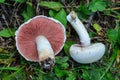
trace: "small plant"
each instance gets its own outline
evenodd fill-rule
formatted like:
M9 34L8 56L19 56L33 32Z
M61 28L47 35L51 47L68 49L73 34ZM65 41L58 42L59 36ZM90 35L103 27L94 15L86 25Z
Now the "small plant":
M40 6L50 9L57 11L59 11L62 7L63 9L63 5L61 3L57 2L52 2L54 1L49 2L45 1L41 1L40 4Z
M64 78L66 80L72 80L76 79L77 72L70 70L68 70L69 64L66 62L70 59L66 56L64 57L56 57L56 65L54 69L54 71L57 77L60 79Z
M77 13L79 18L82 19L88 19L92 12L90 11L92 10L89 10L87 5L83 4L85 5L80 5L76 10Z
M15 2L22 3L28 1L26 0L14 0Z
M8 38L15 35L15 29L8 29L4 28L4 29L0 31L0 36L3 37Z
M0 3L4 3L6 1L4 0L0 0Z
M29 2L28 1L26 10L23 11L22 16L24 17L24 21L26 21L34 16L35 12L35 11L32 5L33 5L33 4Z
M106 2L102 0L92 0L89 5L89 9L93 12L100 11L102 11L106 9Z
M53 2L41 1L40 4L40 6L50 9L49 11L49 15L54 18L58 20L65 26L66 26L67 22L66 17L66 13L64 9L63 10L63 5L61 3L57 2Z

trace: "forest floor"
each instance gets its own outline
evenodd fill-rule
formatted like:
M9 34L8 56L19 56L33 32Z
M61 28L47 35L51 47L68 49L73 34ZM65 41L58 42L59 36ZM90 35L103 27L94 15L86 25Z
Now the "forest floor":
M78 0L45 0L47 1L39 0L0 0L0 80L120 80L120 1L114 0L84 0L86 1ZM28 20L33 17L38 15L43 15L47 16L52 17L58 20L65 26L66 30L66 36L67 38L65 44L63 48L58 55L55 56L55 65L52 70L48 70L42 69L38 62L31 62L24 59L19 53L16 47L15 35L15 31L19 28L20 25ZM69 49L72 44L79 43L79 38L77 34L70 24L71 23L67 22L66 17L73 9L77 14L80 20L82 21L86 28L89 33L91 40L92 43L102 42L105 46L106 50L104 56L98 61L94 63L86 64L81 64L76 62L71 58L69 53Z

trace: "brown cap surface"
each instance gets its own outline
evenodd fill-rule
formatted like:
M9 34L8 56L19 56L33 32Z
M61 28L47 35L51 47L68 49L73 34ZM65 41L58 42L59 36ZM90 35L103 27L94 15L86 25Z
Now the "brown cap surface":
M33 61L38 61L38 56L36 43L35 41L36 37L41 35L46 37L49 41L52 47L55 54L55 55L59 53L58 52L63 48L64 43L66 39L65 33L65 29L63 25L58 21L52 18L47 17L43 16L39 16L35 17L31 19L25 23L21 25L16 33L16 44L17 48L20 53L26 60Z

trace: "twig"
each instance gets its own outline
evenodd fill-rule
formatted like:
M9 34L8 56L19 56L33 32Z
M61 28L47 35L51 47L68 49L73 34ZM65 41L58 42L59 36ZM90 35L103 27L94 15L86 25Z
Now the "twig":
M105 10L120 10L120 7L117 7L113 8L109 8Z
M6 25L10 34L12 34L12 33L8 24L8 22L7 22L5 17L3 13L2 15L2 19L3 18ZM12 35L13 39L15 38L13 37Z
M19 25L20 25L16 17L16 12L15 14L16 9L18 9L21 4L21 2L18 6L13 9L13 14L12 12L13 16L12 14L10 21L10 25L13 21L13 17L15 17L18 24ZM15 4L14 3L14 5L15 5Z
M39 14L39 10L40 12L39 7L40 0L36 0L37 2L36 13L38 16Z

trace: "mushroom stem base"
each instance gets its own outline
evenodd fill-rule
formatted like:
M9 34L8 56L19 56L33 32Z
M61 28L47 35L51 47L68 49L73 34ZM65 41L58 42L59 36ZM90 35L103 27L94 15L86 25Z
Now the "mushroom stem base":
M40 64L43 68L48 69L54 66L54 56L55 56L52 48L50 43L46 37L42 36L38 36L36 39L36 44L38 53L39 59Z

